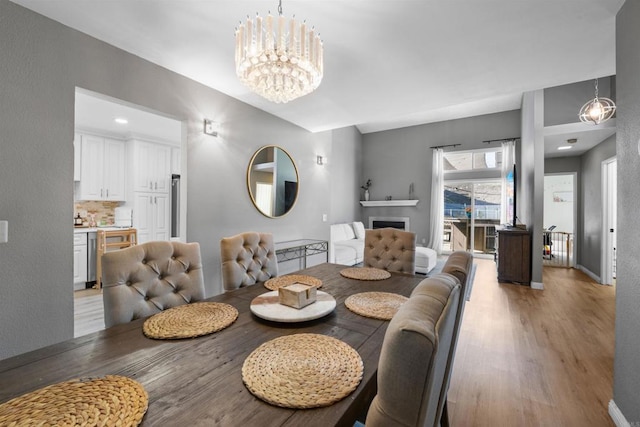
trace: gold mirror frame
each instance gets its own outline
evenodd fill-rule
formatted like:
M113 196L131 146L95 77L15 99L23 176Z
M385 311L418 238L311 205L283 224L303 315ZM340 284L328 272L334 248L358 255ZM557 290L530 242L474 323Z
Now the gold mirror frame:
M258 211L265 216L271 218L283 217L291 211L296 203L299 192L299 174L295 162L289 153L281 147L274 145L267 145L257 150L252 157L247 168L247 187L252 202ZM262 188L258 191L258 184L263 184ZM295 181L292 180L295 173ZM270 192L270 196L266 195Z

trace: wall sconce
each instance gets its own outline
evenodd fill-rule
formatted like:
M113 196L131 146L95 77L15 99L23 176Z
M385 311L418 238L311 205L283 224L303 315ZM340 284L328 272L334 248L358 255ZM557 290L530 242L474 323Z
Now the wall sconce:
M318 165L322 166L326 164L326 159L322 157L324 156L318 155L317 156L317 161L316 159L317 165Z
M209 119L204 119L204 133L211 136L217 137L220 129L220 124Z

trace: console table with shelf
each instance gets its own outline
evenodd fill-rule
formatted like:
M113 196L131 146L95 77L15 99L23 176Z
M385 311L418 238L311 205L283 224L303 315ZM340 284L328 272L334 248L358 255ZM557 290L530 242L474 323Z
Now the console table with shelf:
M410 200L387 200L365 201L360 201L361 206L366 207L372 207L395 206L417 206L420 200L414 199Z
M298 239L282 242L276 242L274 245L277 259L279 263L302 258L303 268L307 268L307 257L313 255L325 253L327 258L325 259L328 263L328 241L324 240L308 239Z

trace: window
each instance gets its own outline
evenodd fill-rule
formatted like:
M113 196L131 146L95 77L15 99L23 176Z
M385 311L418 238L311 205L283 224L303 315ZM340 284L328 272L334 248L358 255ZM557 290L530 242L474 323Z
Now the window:
M443 153L443 166L445 172L460 171L485 170L489 169L494 170L500 170L502 163L502 148L495 148L491 149L475 150L469 151L447 152Z

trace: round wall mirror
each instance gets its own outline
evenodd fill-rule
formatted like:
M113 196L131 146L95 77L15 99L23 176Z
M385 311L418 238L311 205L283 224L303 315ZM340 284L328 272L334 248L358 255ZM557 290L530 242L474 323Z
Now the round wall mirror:
M280 217L287 214L293 207L297 198L299 177L297 169L291 156L283 149L274 145L261 147L252 157L247 172L247 185L251 199L256 208L264 215L271 218Z

